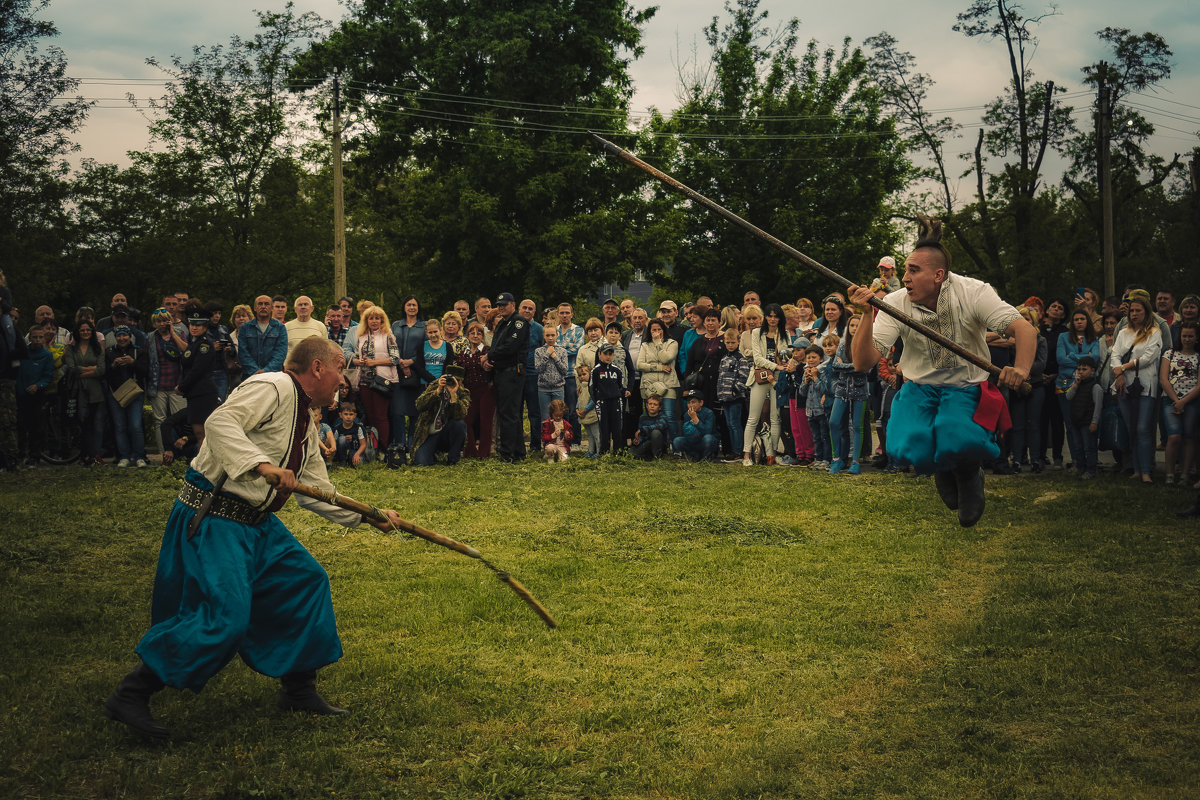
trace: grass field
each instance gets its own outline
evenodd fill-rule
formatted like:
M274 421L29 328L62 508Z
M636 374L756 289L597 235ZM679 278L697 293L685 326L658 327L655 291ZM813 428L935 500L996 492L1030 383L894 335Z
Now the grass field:
M235 661L199 695L168 690L154 697L154 712L175 734L166 744L147 744L103 716L100 703L135 661L131 650L146 626L158 541L182 471L61 468L0 477L0 639L5 645L0 677L0 798L33 798L1196 798L1200 790L1200 527L1173 517L1191 495L1163 487L1144 490L1112 475L1084 484L1060 474L988 478L989 510L978 527L964 531L939 503L928 480L878 474L833 478L800 469L637 463L608 458L550 466L465 463L456 469L339 471L333 477L343 491L474 546L530 588L560 622L552 632L478 562L421 541L340 528L291 505L280 515L329 572L346 656L318 679L323 695L354 712L347 718L311 719L274 710L275 683Z

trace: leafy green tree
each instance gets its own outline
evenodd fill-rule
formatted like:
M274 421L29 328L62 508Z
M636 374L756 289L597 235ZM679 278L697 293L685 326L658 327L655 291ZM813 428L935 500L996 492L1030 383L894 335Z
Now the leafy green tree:
M1114 249L1119 277L1118 285L1137 279L1143 283L1163 279L1170 266L1156 246L1163 218L1161 213L1170 202L1164 184L1170 177L1183 175L1179 154L1169 161L1144 149L1155 127L1127 101L1132 95L1157 85L1170 77L1172 53L1164 38L1154 33L1133 34L1129 29L1108 27L1096 33L1099 38L1111 46L1115 59L1082 67L1085 83L1097 91L1096 113L1109 115L1110 141L1099 144L1094 126L1077 134L1067 145L1071 163L1062 180L1081 206L1096 242L1092 263L1099 263L1102 219L1098 162L1102 145L1109 148L1111 164L1114 229ZM1100 86L1106 86L1107 107L1100 108Z
M68 243L64 240L68 166L65 156L76 148L71 138L83 123L90 104L81 98L62 100L76 90L79 81L66 76L66 57L60 48L41 44L59 33L53 23L36 17L49 0L0 0L0 258L17 296L58 305L67 299L57 286L61 271L61 256Z
M547 302L585 294L604 281L627 281L636 270L657 262L663 240L646 235L647 217L638 211L643 177L601 155L585 131L625 132L631 88L627 58L640 55L640 27L654 11L634 11L625 0L598 0L584 5L545 0L490 0L470 3L417 0L364 0L338 28L304 56L294 74L303 81L317 81L340 71L347 108L364 117L348 141L356 190L367 194L397 257L388 272L396 296L414 290L428 303L449 303L466 285L484 293L506 290Z
M711 69L703 70L685 86L686 100L658 132L678 140L673 156L674 172L686 184L852 280L869 277L879 256L892 251L895 241L884 212L887 197L904 186L911 173L894 121L883 113L881 92L870 82L865 56L848 44L823 50L812 40L801 53L798 43L799 21L793 18L772 32L757 0L743 0L728 6L724 25L715 17L704 32L713 53ZM821 296L836 287L701 207L685 209L683 246L674 260L671 283L678 288L709 293L722 302L740 302L744 290L752 288L771 301L790 302L801 294Z
M975 0L967 10L959 14L954 29L967 36L1001 40L1005 47L1011 78L1003 94L987 107L974 151L973 166L976 189L975 202L969 207L971 235L981 243L967 251L973 254L979 276L993 283L1003 293L1010 281L1022 281L1044 265L1041 249L1049 243L1034 236L1038 225L1034 201L1043 181L1042 172L1046 155L1050 150L1061 151L1067 138L1073 131L1070 107L1063 106L1055 97L1065 91L1050 81L1034 81L1030 63L1038 42L1034 30L1045 16L1025 17L1021 6L1004 0ZM993 158L1003 160L997 173L988 172L988 161ZM966 235L967 221L960 222L959 237ZM999 234L1007 226L1012 232L1008 241Z

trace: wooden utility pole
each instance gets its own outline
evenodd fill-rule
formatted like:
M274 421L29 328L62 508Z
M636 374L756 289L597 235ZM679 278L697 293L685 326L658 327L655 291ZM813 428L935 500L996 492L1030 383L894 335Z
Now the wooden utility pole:
M1108 67L1107 62L1100 62L1099 67L1100 80L1096 126L1097 146L1099 150L1099 171L1098 180L1101 198L1102 226L1101 230L1102 246L1102 258L1105 286L1105 296L1110 297L1116 294L1115 285L1115 266L1110 147L1111 133L1112 111L1109 100Z
M343 186L341 140L340 93L338 74L336 68L333 80L333 107L332 126L333 130L332 155L333 188L334 264L334 300L347 296L345 228L343 197Z

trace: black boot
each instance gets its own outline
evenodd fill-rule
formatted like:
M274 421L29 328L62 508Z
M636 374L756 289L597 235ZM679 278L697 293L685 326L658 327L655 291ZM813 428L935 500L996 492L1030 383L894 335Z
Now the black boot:
M1182 518L1193 517L1200 516L1200 494L1198 494L1191 507L1183 511L1177 513L1177 517Z
M331 706L318 694L315 688L316 670L290 673L281 677L281 689L276 703L281 710L300 711L318 715L348 715L348 710Z
M940 471L933 474L934 482L939 496L950 510L957 510L959 506L959 493L958 484L954 471Z
M140 734L156 738L164 739L169 736L169 731L155 721L150 712L149 703L150 697L166 685L143 661L135 669L125 676L104 704L105 712L110 719L122 722Z
M981 518L985 505L984 482L984 473L980 464L975 462L956 467L954 473L957 483L957 491L959 502L958 513L960 525L964 527L971 527Z

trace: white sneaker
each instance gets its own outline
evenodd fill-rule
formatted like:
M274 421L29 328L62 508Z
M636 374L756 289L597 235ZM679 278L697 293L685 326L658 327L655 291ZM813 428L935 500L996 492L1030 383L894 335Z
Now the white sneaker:
M136 462L136 468L145 468L149 466L148 462L144 459L138 459Z
M128 468L132 465L128 458L122 458L117 462L116 466L119 468Z
M569 454L565 453L561 453L559 456L558 460L560 461L564 461L569 459Z
M742 458L742 465L745 467L750 467L754 465L754 463L750 457L747 456Z

